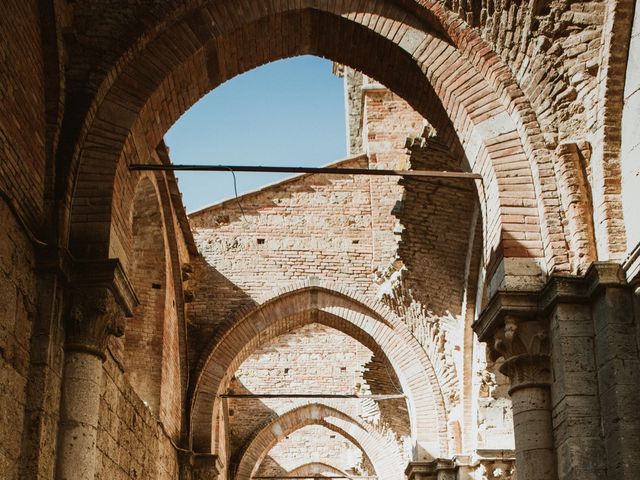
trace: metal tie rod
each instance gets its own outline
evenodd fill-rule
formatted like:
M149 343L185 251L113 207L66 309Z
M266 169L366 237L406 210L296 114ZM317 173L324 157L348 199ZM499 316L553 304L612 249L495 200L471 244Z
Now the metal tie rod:
M266 172L273 173L312 173L319 174L352 175L391 176L414 177L445 178L473 180L482 180L482 176L478 173L429 170L404 170L330 167L300 167L276 166L219 165L140 164L130 164L128 170L135 171L194 171L253 172L262 173Z
M221 398L238 398L242 399L259 398L321 398L330 399L334 398L339 399L350 399L350 398L379 400L407 398L405 394L374 394L368 395L346 394L297 394L293 393L273 394L264 394L258 393L240 394L226 393L218 395Z
M252 478L256 480L265 480L288 479L314 479L316 480L325 479L377 479L377 476L346 476L348 475L340 476L327 476L320 474L312 474L314 475L300 476L253 476Z

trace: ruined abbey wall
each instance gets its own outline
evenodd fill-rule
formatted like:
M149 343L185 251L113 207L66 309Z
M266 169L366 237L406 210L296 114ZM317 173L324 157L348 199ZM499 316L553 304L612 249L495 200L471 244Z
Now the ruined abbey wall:
M194 301L189 307L190 320L205 331L232 319L234 310L266 300L277 291L310 281L329 282L379 301L399 316L422 346L434 366L449 417L451 449L460 452L478 445L488 448L512 449L510 407L505 390L496 388L496 371L481 373L486 367L483 347L465 338L469 312L474 312L477 277L470 276L468 262L478 263L482 221L473 199L474 182L443 179L402 179L395 177L332 176L312 174L293 178L190 214L195 240L206 264L198 266ZM336 164L342 167L451 170L460 169L460 162L432 133L431 126L407 104L380 84L362 88L363 101L359 117L363 154ZM280 372L284 367L266 353L278 351L279 340L272 340L258 356L250 357L235 375L239 380L247 369L255 375L262 371ZM266 406L266 411L281 409L290 402L279 400L228 400L233 413L232 432L252 423L243 421L240 405L253 401L250 416ZM298 390L296 382L307 378L303 375L273 379L279 390ZM484 387L479 415L470 411L470 406L480 394L480 375L492 385ZM291 338L303 343L308 334L295 331ZM382 421L398 428L397 414ZM252 391L268 389L268 384L261 383ZM379 407L394 410L385 400ZM399 437L399 450L405 449ZM338 367L332 363L327 372ZM312 390L323 382L311 384Z
M514 425L521 478L633 480L637 472L639 427L636 412L640 341L637 182L637 77L638 9L633 0L523 3L483 1L403 1L290 2L110 1L6 1L0 5L0 471L9 479L50 479L66 470L79 479L177 478L178 473L227 472L206 449L192 452L198 424L189 416L203 363L221 325L281 287L324 277L390 309L426 349L443 392L440 406L450 412L446 442L452 452L510 445L510 395L514 395ZM278 196L266 190L243 197L244 218L234 200L217 207L221 215L194 217L199 257L172 174L132 174L128 164L169 162L161 136L192 104L222 82L266 62L301 54L321 55L364 71L404 98L420 116L374 84L363 95L347 96L348 105L365 105L366 116L354 113L349 148L369 155L344 164L469 169L484 176L477 214L464 185L447 180L424 182L305 177L282 186ZM154 195L156 229L134 223L142 190ZM526 394L513 358L542 360L528 365L540 385ZM370 365L370 385L386 383L381 362ZM292 225L297 233L291 246L276 232ZM350 224L352 202L370 210ZM315 205L318 222L305 222L300 212ZM495 476L492 464L481 461L476 471ZM93 367L73 372L81 357ZM360 121L378 115L382 128ZM298 473L325 467L300 465ZM409 154L403 149L406 136L412 136ZM425 133L423 116L436 131ZM209 428L225 431L223 419ZM230 450L218 435L220 451ZM87 449L77 439L92 438Z

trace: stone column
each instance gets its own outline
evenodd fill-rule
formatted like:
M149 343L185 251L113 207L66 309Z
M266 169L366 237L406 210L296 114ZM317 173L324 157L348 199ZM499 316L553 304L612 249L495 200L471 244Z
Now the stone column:
M78 287L72 288L71 300L65 324L66 340L58 441L57 466L57 480L94 480L97 471L98 459L96 445L103 372L102 364L105 359L108 340L111 335L120 336L124 333L124 316L132 314L133 306L136 302L135 295L122 271L118 262L109 262L94 271L85 269L74 282Z
M587 301L580 300L574 287L576 281L555 281L559 298L551 308L549 317L554 379L551 389L551 395L553 407L554 436L559 480L601 480L606 478L606 456L604 451L601 433L600 409L594 348L594 338L590 307Z
M549 343L546 325L539 321L513 315L505 315L503 327L494 330L494 340L490 351L494 360L503 356L505 360L500 369L511 381L510 395L512 400L516 457L516 466L519 478L525 480L557 480L557 472L552 429L550 387L552 378L549 351Z

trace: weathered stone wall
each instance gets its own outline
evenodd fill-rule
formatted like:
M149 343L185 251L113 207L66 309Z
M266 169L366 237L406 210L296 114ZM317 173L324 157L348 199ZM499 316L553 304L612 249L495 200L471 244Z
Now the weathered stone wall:
M28 239L5 204L0 203L0 223L3 227L3 236L0 240L0 406L0 439L0 464L6 478L12 480L20 478L20 466L19 459L23 448L22 439L25 428L31 428L26 417L29 400L27 396L27 388L30 375L30 345L36 310L36 287L34 271L34 252ZM42 422L48 422L49 418L43 418ZM54 460L49 456L48 462ZM55 405L55 397L51 403Z
M23 478L33 472L51 476L54 463L55 441L59 392L59 372L51 371L48 363L60 358L60 349L48 350L46 340L38 344L41 349L35 360L38 365L32 365L32 335L37 326L38 290L34 238L42 235L45 175L45 84L38 1L8 1L0 5L0 45L0 203L0 469L8 480ZM47 391L48 405L39 404L37 391ZM36 439L44 446L40 452L29 443ZM29 465L21 465L21 458L28 459Z
M150 411L130 385L119 365L112 358L104 363L104 373L101 398L97 445L100 458L96 480L144 479L173 480L178 479L178 465L177 452L174 448L169 437L158 421L158 417Z
M349 155L358 155L363 153L363 137L362 133L363 123L362 112L363 100L362 87L364 79L364 75L360 72L356 70L342 66L338 66L338 73L344 77L345 112L346 116L347 136L347 151Z

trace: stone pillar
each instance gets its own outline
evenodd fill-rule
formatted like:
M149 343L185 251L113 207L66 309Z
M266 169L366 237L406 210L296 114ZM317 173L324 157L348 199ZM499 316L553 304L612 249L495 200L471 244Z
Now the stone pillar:
M137 300L117 261L97 264L95 270L85 268L75 278L70 304L65 324L66 339L58 443L57 466L57 480L94 480L97 471L98 459L96 445L103 372L102 364L105 359L108 340L111 335L120 336L124 333L124 315L130 315Z
M410 462L405 471L408 480L457 480L457 472L458 468L456 464L453 460L445 459L438 459L428 462Z
M554 375L551 391L553 409L552 413L558 473L559 480L601 480L606 478L606 457L602 440L600 409L594 348L594 331L587 285L584 277L562 275L553 277L550 281L541 300L548 314L551 343L552 368Z
M519 478L526 480L558 480L552 428L550 387L552 378L549 351L549 342L546 325L537 320L513 315L505 315L503 327L494 330L494 340L490 352L495 360L502 356L505 360L500 369L511 381L510 395L512 400L516 458L516 466Z
M631 287L627 282L620 266L612 263L596 263L586 275L590 291L593 325L595 337L594 342L601 416L602 432L606 454L607 480L629 480L638 478L640 467L640 415L638 415L638 398L640 394L640 356L635 335L634 301Z

